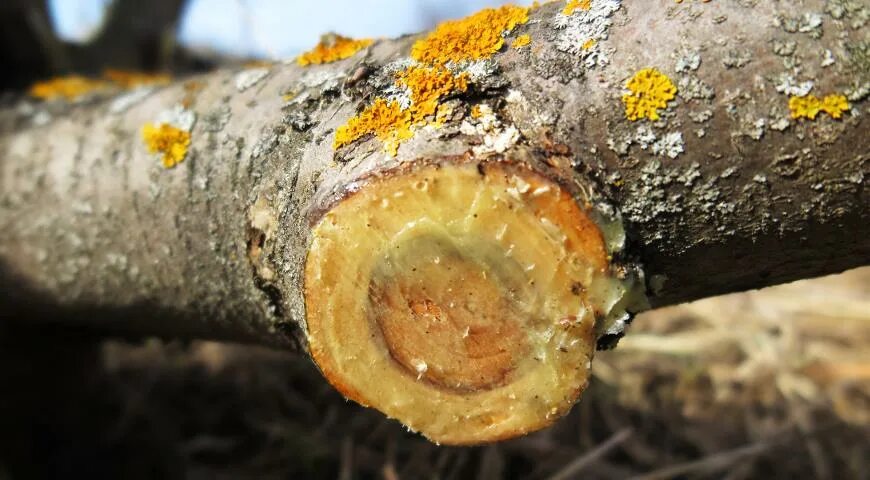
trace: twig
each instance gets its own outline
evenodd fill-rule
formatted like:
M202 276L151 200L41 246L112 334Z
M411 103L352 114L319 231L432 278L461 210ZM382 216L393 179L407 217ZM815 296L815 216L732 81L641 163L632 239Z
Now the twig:
M760 454L767 450L773 444L765 442L762 442L711 455L698 460L684 463L663 468L643 475L633 477L629 480L652 480L667 479L693 472L710 472L723 469L748 456L755 456Z
M353 466L353 442L351 437L347 436L342 441L340 457L340 467L339 480L351 480L353 477L354 464Z
M581 456L570 462L559 471L549 478L549 480L563 480L568 479L599 459L609 453L632 435L633 431L631 428L626 428L616 433L603 443Z

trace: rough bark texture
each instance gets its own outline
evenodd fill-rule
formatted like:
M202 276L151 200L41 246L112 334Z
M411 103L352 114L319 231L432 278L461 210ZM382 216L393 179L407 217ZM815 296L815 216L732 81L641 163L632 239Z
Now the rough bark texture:
M843 270L870 261L870 203L865 186L868 158L866 104L868 88L867 9L854 1L765 2L726 0L707 3L627 0L613 16L608 38L599 42L597 54L610 58L607 63L558 49L561 31L551 24L562 5L547 4L531 13L532 20L511 34L531 34L532 45L517 50L507 46L491 60L497 69L452 101L459 118L474 102L494 104L502 121L519 129L519 142L503 154L527 150L569 171L594 199L609 202L621 213L630 242L629 253L642 262L653 305L663 305ZM254 341L290 347L304 315L300 278L310 227L310 212L363 173L422 158L466 154L483 140L459 131L457 117L439 129L422 129L391 158L373 138L335 152L332 145L334 131L379 93L375 81L381 66L407 56L415 36L376 43L349 59L323 66L275 65L257 82L255 72L220 71L162 88L127 106L112 98L40 105L25 101L0 113L0 254L5 321L72 321L108 330ZM141 145L140 128L179 102L197 115L186 160L167 170ZM680 91L657 123L627 121L621 100L626 80L644 67L655 67L672 78ZM844 93L852 106L839 121L822 114L814 120L789 120L788 95L777 91L785 75L814 83L813 94ZM650 127L659 141L669 133L682 132L685 150L675 158L654 154L639 127Z

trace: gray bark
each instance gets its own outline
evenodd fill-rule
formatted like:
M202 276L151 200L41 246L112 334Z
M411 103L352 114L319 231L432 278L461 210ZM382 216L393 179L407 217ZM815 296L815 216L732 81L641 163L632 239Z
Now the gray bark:
M511 34L531 33L531 47L505 50L492 58L498 70L452 101L458 111L480 100L501 104L500 119L517 127L522 137L507 158L520 151L557 164L581 186L620 211L631 243L627 253L641 261L655 307L834 272L870 263L870 211L865 182L868 171L867 98L868 89L867 8L849 1L758 2L737 0L708 2L624 1L600 49L610 60L598 64L557 48L561 34L550 22L561 6L549 3L531 14L534 20ZM380 66L407 56L415 36L377 43L350 59L323 66L274 65L265 78L244 89L238 71L220 70L194 79L203 87L191 95L179 81L120 111L116 98L45 104L24 103L0 111L0 255L5 321L60 321L112 331L229 339L292 347L304 317L299 280L312 213L360 174L421 158L465 154L482 140L459 132L457 119L439 130L419 132L391 159L373 138L336 152L332 148L333 131L376 95ZM651 129L660 141L669 133L682 133L685 151L673 158L655 153L638 130L650 122L628 122L620 99L626 79L644 67L656 67L679 85L679 95ZM187 97L196 117L189 154L181 165L167 171L141 144L140 127ZM788 120L788 95L777 91L785 75L813 83L813 94L845 93L852 107L842 119Z

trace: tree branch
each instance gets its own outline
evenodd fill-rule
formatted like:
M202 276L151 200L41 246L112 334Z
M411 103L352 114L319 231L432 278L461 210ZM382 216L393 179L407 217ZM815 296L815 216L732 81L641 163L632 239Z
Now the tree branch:
M864 187L868 157L866 101L868 90L866 11L835 2L642 2L593 0L587 9L550 3L534 10L497 9L465 22L447 23L428 35L354 44L340 37L326 37L320 53L361 49L349 58L324 65L259 67L242 71L222 70L157 90L38 104L28 102L0 112L0 243L7 321L64 322L117 331L229 339L307 348L328 379L348 397L378 408L439 442L473 443L515 436L547 425L569 409L585 385L593 346L610 347L632 314L644 306L643 283L654 307L836 271L869 263L870 203ZM148 145L162 154L149 153L140 133L149 124Z

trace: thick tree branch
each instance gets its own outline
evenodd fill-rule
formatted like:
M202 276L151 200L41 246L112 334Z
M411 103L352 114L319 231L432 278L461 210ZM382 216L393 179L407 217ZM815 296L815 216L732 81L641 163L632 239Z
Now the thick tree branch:
M620 335L625 316L642 305L632 282L643 272L651 305L657 306L843 270L870 261L870 209L865 185L868 157L866 102L868 88L866 8L847 2L643 2L592 0L590 9L561 15L562 5L551 3L529 13L531 21L497 26L510 32L500 52L439 63L436 41L413 49L417 66L404 62L418 37L376 42L345 61L304 67L281 65L243 71L222 70L143 95L66 103L30 104L1 112L0 243L7 321L66 321L116 331L233 339L308 348L325 374L345 395L381 409L437 440L462 444L503 438L544 426L570 407L585 382L590 348ZM163 120L191 133L184 162L168 170L142 145L141 127ZM627 119L628 97L665 96L667 83L630 92L625 85L651 67L675 85L677 93L656 110L660 119ZM849 110L827 106L812 119L791 117L791 98L846 101ZM491 410L460 416L481 404L512 414L497 418ZM390 111L400 120L382 123ZM459 296L480 293L483 301Z

